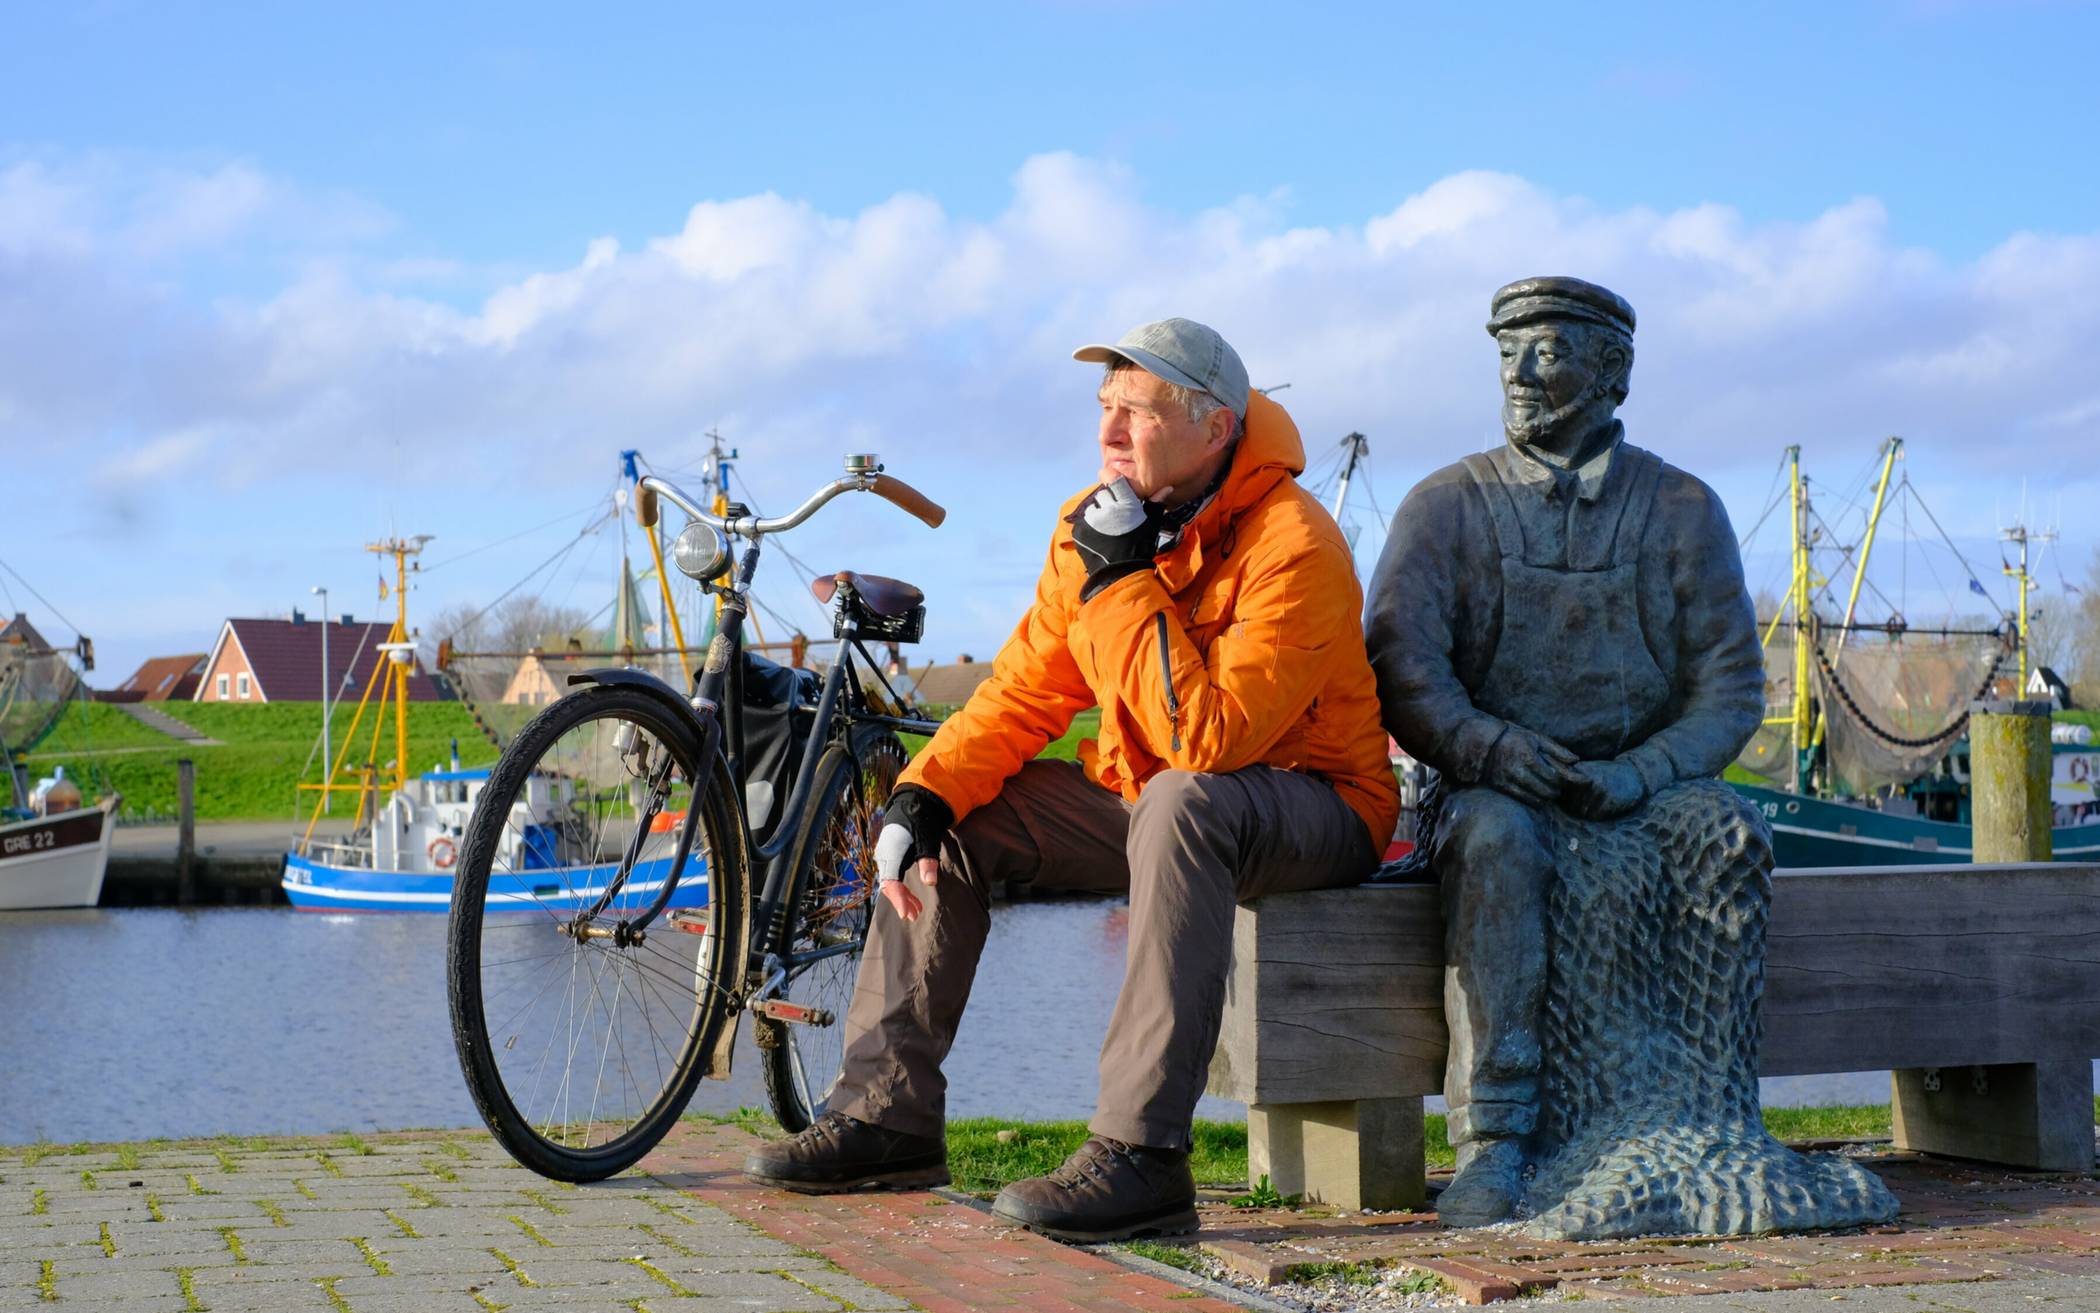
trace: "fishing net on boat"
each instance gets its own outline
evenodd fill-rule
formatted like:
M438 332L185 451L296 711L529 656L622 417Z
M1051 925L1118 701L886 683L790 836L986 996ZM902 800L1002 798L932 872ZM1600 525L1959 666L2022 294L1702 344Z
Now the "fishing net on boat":
M1794 673L1794 652L1790 634L1776 634L1764 651L1765 685L1765 706L1763 722L1751 740L1738 755L1736 764L1753 773L1779 783L1789 781L1792 771L1791 740L1791 720Z
M1855 796L1910 782L1929 770L1958 740L1965 729L1969 703L1984 695L2007 649L1995 635L1932 636L1855 634L1841 652L1827 643L1812 654L1812 676L1826 720L1826 750L1838 792Z
M677 649L585 650L577 646L568 650L482 653L446 651L442 668L462 704L471 712L477 724L497 747L506 746L519 730L539 712L570 691L569 675L609 667L641 669L658 677L675 690L690 687ZM696 673L705 661L705 651L688 649L684 659Z
M17 752L30 750L51 731L69 704L80 695L81 681L72 650L32 648L20 644L0 643L0 743Z
M20 643L0 643L0 754L22 754L33 750L52 736L69 707L79 699L84 688L71 650L32 648ZM13 774L4 760L0 760L0 808L26 806L26 800L16 797Z

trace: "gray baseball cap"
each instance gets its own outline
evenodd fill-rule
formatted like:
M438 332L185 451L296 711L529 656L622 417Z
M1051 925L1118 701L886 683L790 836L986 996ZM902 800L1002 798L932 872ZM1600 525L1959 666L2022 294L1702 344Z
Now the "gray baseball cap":
M1213 328L1184 318L1170 318L1148 323L1128 331L1114 346L1094 344L1081 347L1072 354L1077 361L1104 363L1119 357L1127 358L1151 374L1175 384L1207 393L1229 407L1240 419L1245 420L1249 394L1249 375L1239 355Z

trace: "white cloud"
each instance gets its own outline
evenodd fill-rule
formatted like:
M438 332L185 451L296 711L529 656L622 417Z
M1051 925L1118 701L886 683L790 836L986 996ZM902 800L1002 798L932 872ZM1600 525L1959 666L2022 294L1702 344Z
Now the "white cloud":
M0 446L59 442L117 484L207 469L235 496L290 469L359 472L379 454L412 485L480 495L565 478L623 446L690 457L699 430L725 423L758 493L782 502L828 472L846 447L873 449L959 504L942 544L889 539L903 562L978 590L984 578L1028 579L1041 561L1037 518L1090 469L1091 376L1065 358L1071 347L1163 314L1189 314L1227 331L1261 385L1280 383L1316 454L1351 429L1368 432L1387 509L1415 476L1496 438L1494 356L1481 327L1493 288L1525 274L1572 272L1612 286L1636 305L1642 329L1627 421L1636 439L1724 485L1733 470L1765 474L1785 443L1823 444L1852 465L1886 432L1911 438L1911 458L1954 486L1996 476L2011 449L2036 481L2084 481L2096 421L2084 344L2100 321L2100 234L2013 234L1977 260L1954 261L1898 243L1882 203L1863 197L1789 223L1751 223L1721 201L1669 212L1604 208L1509 175L1471 171L1432 181L1388 211L1337 224L1292 226L1288 194L1266 191L1193 216L1145 205L1137 179L1119 167L1060 152L1021 163L1005 210L983 221L951 215L937 198L905 192L845 215L775 194L698 200L678 230L630 246L580 233L576 263L512 278L475 305L423 297L417 277L451 278L478 253L375 250L388 225L375 206L312 194L242 162L129 169L112 160L0 162ZM263 295L211 300L185 289L185 261L260 245L297 253ZM853 520L856 533L887 533L877 515ZM1003 596L980 604L1006 614L1020 602Z

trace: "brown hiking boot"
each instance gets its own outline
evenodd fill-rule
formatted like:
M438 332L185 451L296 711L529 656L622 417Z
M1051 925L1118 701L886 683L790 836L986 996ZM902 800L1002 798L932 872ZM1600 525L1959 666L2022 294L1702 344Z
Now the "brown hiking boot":
M944 1139L896 1132L831 1111L802 1132L784 1141L769 1143L749 1153L744 1164L745 1175L756 1182L802 1193L829 1193L881 1188L923 1188L949 1183Z
M1188 1152L1135 1146L1095 1135L1053 1172L1044 1177L1016 1182L1003 1189L992 1206L995 1215L1056 1239L1082 1243L1122 1240L1138 1236L1187 1233L1198 1226Z

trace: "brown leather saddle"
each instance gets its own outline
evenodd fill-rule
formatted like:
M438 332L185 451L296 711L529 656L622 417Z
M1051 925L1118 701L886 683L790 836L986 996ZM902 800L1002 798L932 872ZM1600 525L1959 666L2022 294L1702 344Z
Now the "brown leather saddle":
M886 618L903 617L923 604L925 599L923 591L907 582L848 570L812 580L811 591L820 604L829 604L842 584L850 588L866 611L873 615Z

